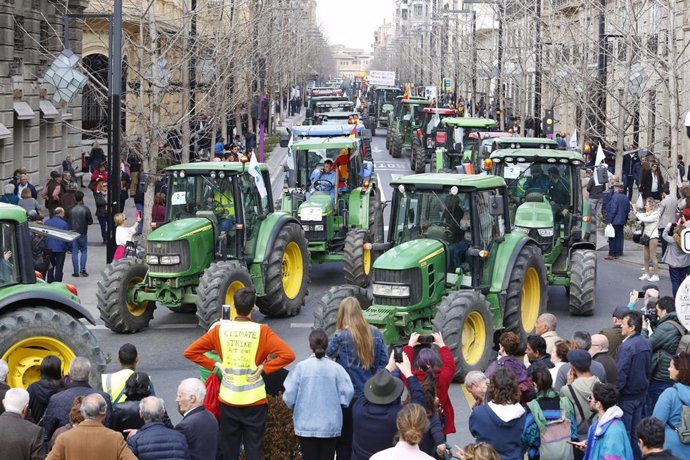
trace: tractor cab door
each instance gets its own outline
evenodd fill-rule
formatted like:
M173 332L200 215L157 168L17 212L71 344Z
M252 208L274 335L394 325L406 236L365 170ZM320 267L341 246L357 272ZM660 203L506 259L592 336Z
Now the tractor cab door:
M0 226L0 286L6 286L23 282L29 283L35 280L33 265L31 262L33 259L31 239L32 237L27 224L18 225L14 222L7 222L1 221Z
M475 191L473 199L473 214L476 225L473 225L474 241L474 247L478 249L488 251L489 255L484 258L475 255L472 269L473 286L488 289L491 283L492 273L495 262L495 255L497 251L497 240L502 239L505 234L505 205L492 211L492 203L502 202L504 198L502 192L497 190Z
M242 249L242 257L253 259L256 246L256 241L261 223L267 214L272 211L271 206L272 201L268 198L268 188L266 196L262 196L254 177L248 174L243 174L238 177L239 195L241 204L243 228L237 234L238 244ZM271 182L267 174L262 174L262 178L265 184Z

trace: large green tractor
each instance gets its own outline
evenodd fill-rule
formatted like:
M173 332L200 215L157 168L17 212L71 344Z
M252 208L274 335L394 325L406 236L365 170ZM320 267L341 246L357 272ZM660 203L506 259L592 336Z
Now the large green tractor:
M575 315L590 315L594 313L597 262L594 243L595 231L590 227L589 204L583 197L580 171L585 162L579 152L554 150L548 140L539 148L524 148L517 137L514 143L508 144L502 139L504 148L493 152L490 157L494 174L504 178L508 185L509 206L514 229L523 231L537 242L545 260L549 285L564 286L569 295L569 312Z
M383 210L380 195L373 172L373 162L363 160L360 139L351 137L332 137L328 138L310 138L296 141L291 145L288 160L287 182L280 199L280 209L290 214L299 221L305 230L312 262L317 264L335 261L343 261L346 282L366 287L370 282L372 259L371 249L367 249L367 244L383 242ZM333 161L333 171L329 176L321 172L326 159Z
M393 158L401 158L404 149L411 149L413 140L416 136L416 132L422 122L424 116L423 109L431 104L429 100L422 98L415 97L413 98L401 98L398 100L394 110L391 114L387 134L386 147Z
M106 362L94 336L81 319L95 325L93 317L80 303L77 290L73 285L58 282L46 283L34 271L32 251L32 233L40 233L67 241L73 240L77 234L28 223L25 210L17 206L0 204L0 244L3 256L0 260L0 358L8 362L9 370L7 381L10 387L26 387L40 378L40 364L47 355L54 355L61 359L63 372L67 374L71 360L79 355L88 358L92 365L91 382L94 386L100 384L100 374L104 371Z
M436 149L432 171L441 172L456 172L460 165L466 168L469 163L475 173L482 170L479 152L481 143L481 133L493 133L499 130L497 122L491 119L471 117L450 117L442 119L436 131L436 143L440 146Z
M388 242L371 248L386 251L374 262L372 282L373 300L365 288L349 285L332 287L318 303L315 310L315 327L322 327L330 334L334 332L339 304L345 297L354 296L359 299L368 322L380 328L387 345L405 343L413 332L425 334L440 330L457 363L456 377L461 378L470 370L484 370L488 364L494 341L494 331L514 331L524 340L533 329L538 316L545 311L547 300L547 275L538 244L522 232L511 232L506 184L501 177L482 175L463 175L442 173L406 176L392 181L393 191Z
M308 290L310 261L306 238L300 222L287 212L274 212L268 170L264 164L253 166L239 162L201 162L173 166L166 169L168 185L167 210L167 223L149 234L145 261L127 258L108 265L102 275L97 296L101 318L110 329L116 332L136 332L146 327L152 318L157 303L177 312L195 312L201 328L207 328L220 318L221 305L232 305L234 292L241 287L253 286L257 293L257 306L264 315L272 317L289 317L299 313Z
M374 137L377 128L387 128L389 124L390 115L394 109L396 98L401 92L400 88L389 86L378 86L369 91L370 102L369 100L367 125Z

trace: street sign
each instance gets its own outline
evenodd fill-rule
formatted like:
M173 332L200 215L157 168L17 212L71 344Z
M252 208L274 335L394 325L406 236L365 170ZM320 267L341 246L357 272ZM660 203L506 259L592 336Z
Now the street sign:
M396 73L393 71L388 71L370 70L368 73L368 81L370 85L391 86L395 86Z
M444 92L450 92L452 88L452 79L450 78L444 78L443 81L443 85L442 85Z

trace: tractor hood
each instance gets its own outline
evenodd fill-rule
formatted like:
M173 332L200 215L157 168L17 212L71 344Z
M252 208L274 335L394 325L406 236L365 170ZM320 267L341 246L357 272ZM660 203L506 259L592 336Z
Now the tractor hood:
M313 193L307 202L302 203L299 207L299 217L301 221L312 221L321 220L322 216L329 215L332 213L334 208L333 201L329 193Z
M149 234L148 241L173 241L185 239L192 235L206 231L212 232L213 227L210 220L202 217L193 217L170 222L155 230Z
M444 252L444 245L440 241L431 239L419 239L403 243L389 250L377 258L373 266L378 269L391 269L400 270L423 267L434 257Z
M514 227L531 228L553 228L554 224L553 215L553 211L549 203L543 202L525 202L517 208L514 223Z

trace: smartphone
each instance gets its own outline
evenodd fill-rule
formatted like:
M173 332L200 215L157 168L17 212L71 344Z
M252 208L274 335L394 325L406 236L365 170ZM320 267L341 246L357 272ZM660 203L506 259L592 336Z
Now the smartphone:
M403 345L395 345L393 346L394 360L395 362L402 363L403 361Z
M417 340L419 344L433 344L434 342L434 336L432 335L420 335Z
M142 212L138 210L137 210L135 215L137 219L141 219L142 217Z
M231 320L231 309L232 309L231 305L222 305L221 319L224 320Z

